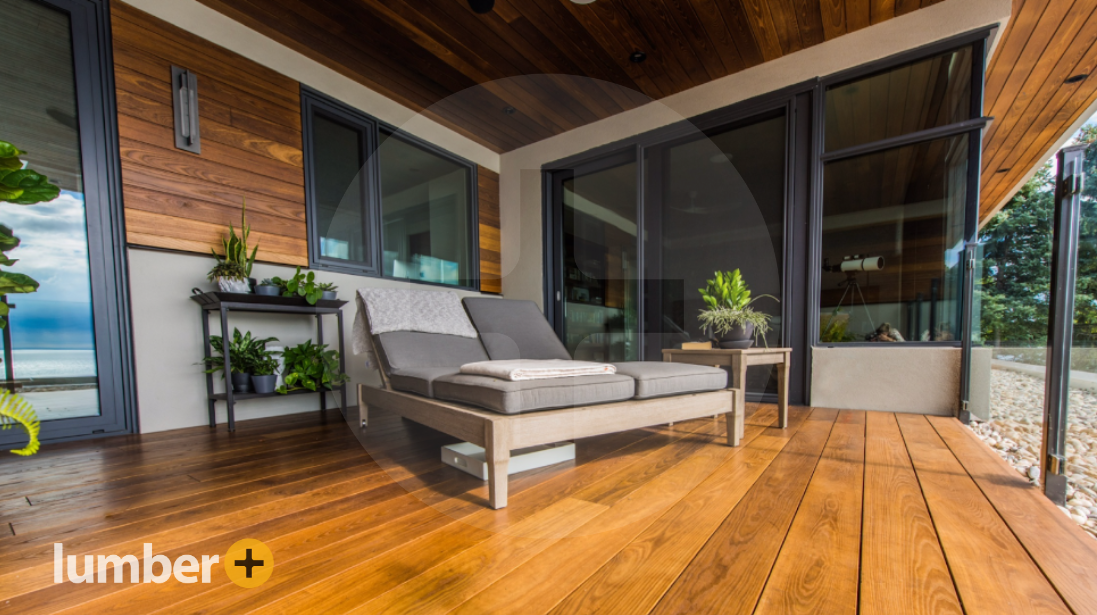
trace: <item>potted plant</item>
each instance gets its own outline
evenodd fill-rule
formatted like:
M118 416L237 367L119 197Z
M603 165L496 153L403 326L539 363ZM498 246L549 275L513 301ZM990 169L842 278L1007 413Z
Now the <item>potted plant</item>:
M289 297L302 297L311 305L315 305L323 296L323 291L316 282L314 272L303 273L298 266L294 276L288 280L276 277L271 280L282 289L282 296Z
M207 275L209 281L217 284L219 289L224 292L239 293L245 293L249 292L249 285L247 277L246 269L238 263L225 260L219 260Z
M707 281L707 287L699 290L707 308L700 310L699 321L714 333L721 348L750 348L759 336L763 337L769 329L769 322L772 316L755 310L750 306L759 299L766 297L777 300L773 295L764 295L751 298L751 293L740 272L738 269L730 272L714 272L715 278Z
M339 353L334 350L328 350L326 345L316 344L310 340L296 346L286 348L283 352L284 365L282 386L278 387L277 392L284 394L298 390L320 391L331 390L347 381L347 376L339 371Z
M257 363L267 355L266 343L278 340L274 337L262 338L253 338L250 331L242 335L238 328L234 328L233 338L229 343L228 350L232 373L230 377L233 391L242 393L251 391L251 376L256 367ZM210 346L219 355L203 360L207 367L207 373L214 373L223 370L224 356L224 344L221 336L210 336Z
M281 288L270 278L264 278L259 284L254 287L254 293L258 295L269 296L279 296L282 292Z
M258 246L253 247L249 256L248 249L248 240L250 233L250 227L246 221L246 199L243 204L241 216L241 233L238 237L235 229L230 222L228 238L222 237L223 257L211 248L211 252L218 261L207 277L212 282L216 282L222 292L249 293L255 281L250 278L253 265L257 254Z
M275 392L277 381L277 377L276 373L279 366L279 362L274 351L268 350L264 348L256 354L251 370L251 381L255 393L262 394L269 394Z
M331 282L325 282L317 285L317 286L322 292L322 300L333 300L337 299L337 286Z

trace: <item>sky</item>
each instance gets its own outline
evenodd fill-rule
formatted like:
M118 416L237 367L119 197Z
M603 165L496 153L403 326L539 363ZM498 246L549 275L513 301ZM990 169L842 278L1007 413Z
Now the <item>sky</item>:
M84 201L82 193L63 191L54 201L26 206L0 202L0 222L12 229L15 236L21 239L21 245L7 254L20 261L6 270L29 275L41 284L37 293L9 296L9 302L17 305L11 314L13 349L93 349L90 282Z

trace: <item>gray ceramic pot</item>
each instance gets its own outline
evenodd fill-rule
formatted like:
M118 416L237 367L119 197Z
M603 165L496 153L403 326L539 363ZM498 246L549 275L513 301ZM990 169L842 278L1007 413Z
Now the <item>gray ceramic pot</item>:
M234 393L244 393L251 392L251 375L244 373L234 373L230 376Z
M276 296L280 295L280 289L278 286L270 285L263 285L261 284L254 287L254 292L256 295L271 296Z
M719 346L723 349L746 349L751 347L754 342L754 325L746 322L745 326L741 325L733 328L725 334L718 336Z
M271 375L251 375L251 382L255 393L262 394L274 393L277 382L277 375Z
M337 291L323 291L321 299L324 300L336 300L337 296Z

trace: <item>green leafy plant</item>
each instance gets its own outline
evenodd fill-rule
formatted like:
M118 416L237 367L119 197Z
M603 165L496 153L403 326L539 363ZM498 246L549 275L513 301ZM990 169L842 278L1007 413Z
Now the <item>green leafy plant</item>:
M217 282L220 278L233 279L247 279L246 270L238 263L227 261L219 261L210 271L208 275L209 282Z
M331 282L325 282L317 284L317 286L321 291L332 292L336 291L338 288L338 286Z
M279 363L277 356L278 352L265 349L255 357L250 373L255 376L273 375L278 371Z
M714 272L714 278L707 281L706 287L698 290L707 307L699 312L699 321L718 335L725 335L737 327L753 325L755 338L764 337L768 331L771 315L758 311L749 306L761 298L779 299L771 295L761 295L752 298L748 285L743 279L739 268L729 272Z
M856 341L856 336L852 333L848 331L849 321L848 317L843 318L838 307L828 316L821 317L820 338L821 343L840 343Z
M60 188L49 181L47 177L28 168L23 168L24 164L20 157L26 153L7 141L0 140L0 201L20 205L28 205L50 201L58 197L60 193Z
M9 142L0 140L0 201L20 205L29 205L53 200L59 196L61 188L50 183L47 177L27 168L19 156L27 154ZM25 274L20 274L7 271L0 271L0 295L31 293L36 292L39 287L39 283ZM20 245L20 241L9 227L0 225L0 266L10 267L18 261L5 254ZM7 318L10 308L6 302L0 301L0 328L7 326Z
M29 456L35 454L40 448L38 436L40 432L40 424L34 411L28 402L19 395L5 389L0 391L0 430L7 430L12 428L16 425L20 425L27 434L29 439L28 443L24 448L11 450L11 453L22 456Z
M250 331L242 335L238 328L234 328L233 338L230 342L228 350L232 373L244 373L253 374L257 366L261 367L265 366L264 362L274 354L266 349L266 344L278 339L273 337L263 338L253 338ZM202 363L207 366L206 373L223 372L224 352L224 344L221 336L210 336L210 345L218 355L204 359Z
M229 226L229 235L222 238L222 247L224 254L220 255L211 248L211 252L217 260L217 264L209 274L209 278L212 282L221 277L227 277L231 279L245 279L250 277L253 265L255 261L258 248L257 244L248 254L249 245L250 227L246 221L246 200L244 200L241 212L241 232L239 236L231 222ZM214 275L220 266L222 271L231 272L241 271L243 275Z
M322 297L323 290L320 285L315 282L315 273L310 271L306 273L302 272L300 267L297 268L294 276L288 280L277 277L271 278L274 284L282 289L282 296L289 297L302 297L311 305L315 305Z
M276 391L283 394L298 390L307 390L312 391L331 390L347 381L347 376L339 371L339 355L337 351L328 349L326 345L314 343L310 340L296 346L287 348L283 352L284 362L283 383Z

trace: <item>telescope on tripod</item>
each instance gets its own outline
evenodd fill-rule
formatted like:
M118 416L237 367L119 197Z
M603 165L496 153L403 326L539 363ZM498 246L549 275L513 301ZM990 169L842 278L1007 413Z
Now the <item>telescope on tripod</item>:
M846 255L841 262L835 265L831 265L828 258L824 258L822 269L826 272L841 272L846 274L846 279L837 285L846 287L834 311L836 315L839 311L848 296L851 304L849 308L851 312L855 309L857 301L859 300L872 330L876 331L876 326L873 321L857 278L859 272L883 271L886 262L882 256Z

